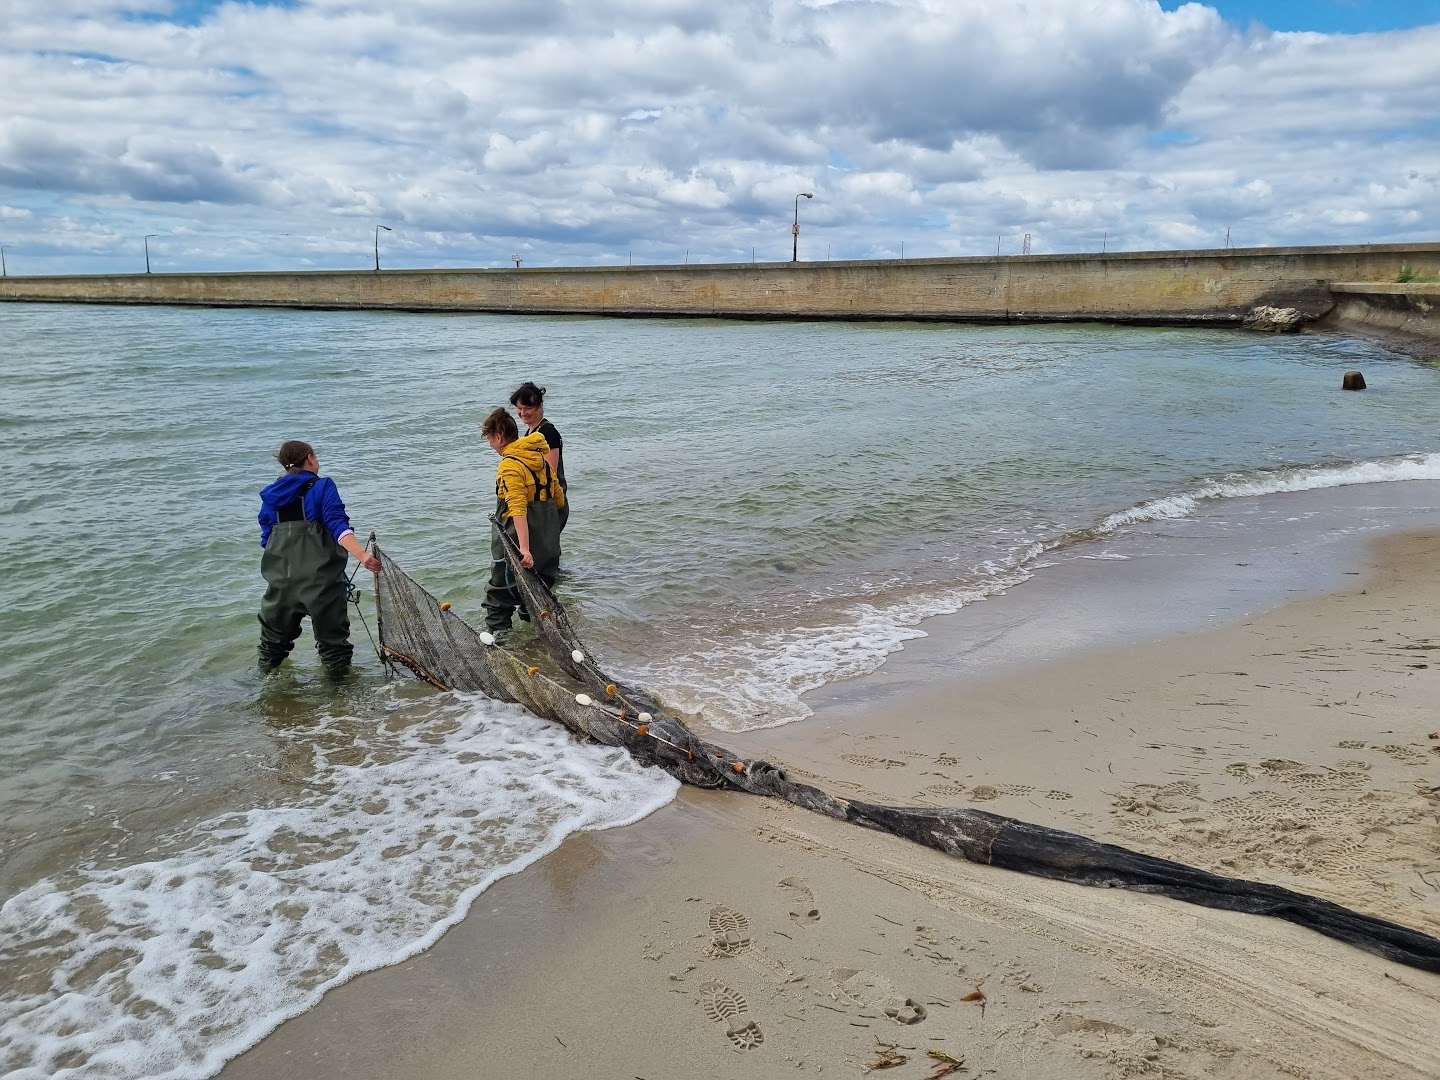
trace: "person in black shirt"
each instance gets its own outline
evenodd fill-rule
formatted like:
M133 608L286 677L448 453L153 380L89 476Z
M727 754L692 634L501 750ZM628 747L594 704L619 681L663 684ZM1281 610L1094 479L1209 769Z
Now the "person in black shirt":
M528 380L513 392L508 401L515 407L519 420L527 426L526 435L539 432L543 435L549 448L548 452L544 455L554 472L561 488L566 494L564 504L560 509L560 530L564 529L569 514L569 497L563 457L563 441L557 429L544 415L545 389Z

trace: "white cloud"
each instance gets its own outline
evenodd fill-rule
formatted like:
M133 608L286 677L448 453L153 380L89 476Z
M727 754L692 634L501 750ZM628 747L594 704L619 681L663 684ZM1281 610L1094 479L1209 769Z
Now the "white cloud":
M1030 231L1037 250L1159 247L1219 244L1230 227L1238 244L1432 239L1440 173L1440 110L1433 104L1440 26L1380 35L1275 34L1232 27L1201 3L1166 12L1149 0L541 0L297 0L291 6L223 3L190 26L162 19L170 0L6 0L0 29L0 203L28 217L6 216L6 242L29 271L109 268L60 251L127 252L141 232L183 233L187 266L363 265L376 222L392 225L392 265L500 264L524 246L528 265L608 261L634 250L638 261L748 257L787 258L794 193L816 192L804 211L807 244L827 242L835 258L895 250L903 233L907 254L980 254Z

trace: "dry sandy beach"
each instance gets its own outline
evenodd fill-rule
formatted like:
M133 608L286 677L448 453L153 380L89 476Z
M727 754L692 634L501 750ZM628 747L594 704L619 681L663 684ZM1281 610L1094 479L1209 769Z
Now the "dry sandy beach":
M952 1076L1017 1078L1156 1077L1436 1078L1440 1073L1440 980L1277 920L1220 912L1138 894L1055 883L976 865L758 798L686 789L675 803L633 827L572 837L556 855L491 889L434 949L401 966L357 978L226 1067L223 1077L590 1077L623 1080L816 1075L927 1078L957 1060ZM720 740L836 791L887 802L977 806L1220 871L1297 888L1440 935L1440 741L1427 737L1440 728L1440 533L1386 534L1353 567L1345 591L1300 600L1211 629L972 674L909 681L873 675L847 697L833 695L807 723ZM932 629L932 651L972 634L981 604Z

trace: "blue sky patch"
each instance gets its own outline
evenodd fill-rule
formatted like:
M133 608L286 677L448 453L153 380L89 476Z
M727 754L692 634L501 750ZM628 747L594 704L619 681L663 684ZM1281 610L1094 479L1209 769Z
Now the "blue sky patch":
M186 26L199 26L218 9L227 4L259 8L298 8L302 0L173 0L167 12L131 12L126 15L132 21L148 23L168 23Z
M1372 137L1375 141L1384 142L1396 140L1434 140L1440 137L1440 119L1431 119L1406 126L1377 131L1372 133Z
M1274 31L1306 31L1349 34L1409 29L1424 25L1440 24L1440 0L1199 0L1207 6L1214 8L1228 21L1244 30L1255 21ZM1189 0L1161 0L1161 8L1172 12Z

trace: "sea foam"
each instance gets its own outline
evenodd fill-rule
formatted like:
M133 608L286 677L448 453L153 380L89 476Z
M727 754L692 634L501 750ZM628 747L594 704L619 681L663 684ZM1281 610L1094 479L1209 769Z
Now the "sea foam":
M624 750L577 743L564 731L508 705L451 699L414 717L403 710L365 725L345 717L308 732L308 744L284 748L312 759L303 785L280 804L227 814L165 839L172 853L152 861L111 869L81 868L39 881L0 907L0 970L15 973L0 990L0 1073L15 1080L55 1076L178 1078L208 1076L288 1018L310 1008L326 990L359 974L409 958L437 940L490 884L535 862L575 831L632 823L671 800L679 785L666 774L639 766Z
M1185 491L1143 503L1107 517L1099 526L1098 533L1104 535L1130 524L1190 516L1201 503L1209 501L1397 481L1440 479L1440 454L1431 453L1376 461L1319 466L1287 468L1234 474L1201 483Z
M779 726L813 715L801 696L828 683L874 672L907 641L927 636L918 625L927 618L954 613L970 604L1001 593L1033 577L1049 553L1100 540L1139 523L1191 516L1206 502L1395 481L1440 479L1440 453L1353 463L1249 471L1201 481L1174 494L1143 502L1092 524L1063 529L1043 540L1017 535L1009 553L973 567L957 585L914 592L901 601L878 604L864 599L867 585L855 582L850 604L808 617L800 612L793 627L744 629L701 648L635 668L635 677L663 694L666 700L723 730L740 731ZM1122 557L1102 551L1091 557L1113 559Z

